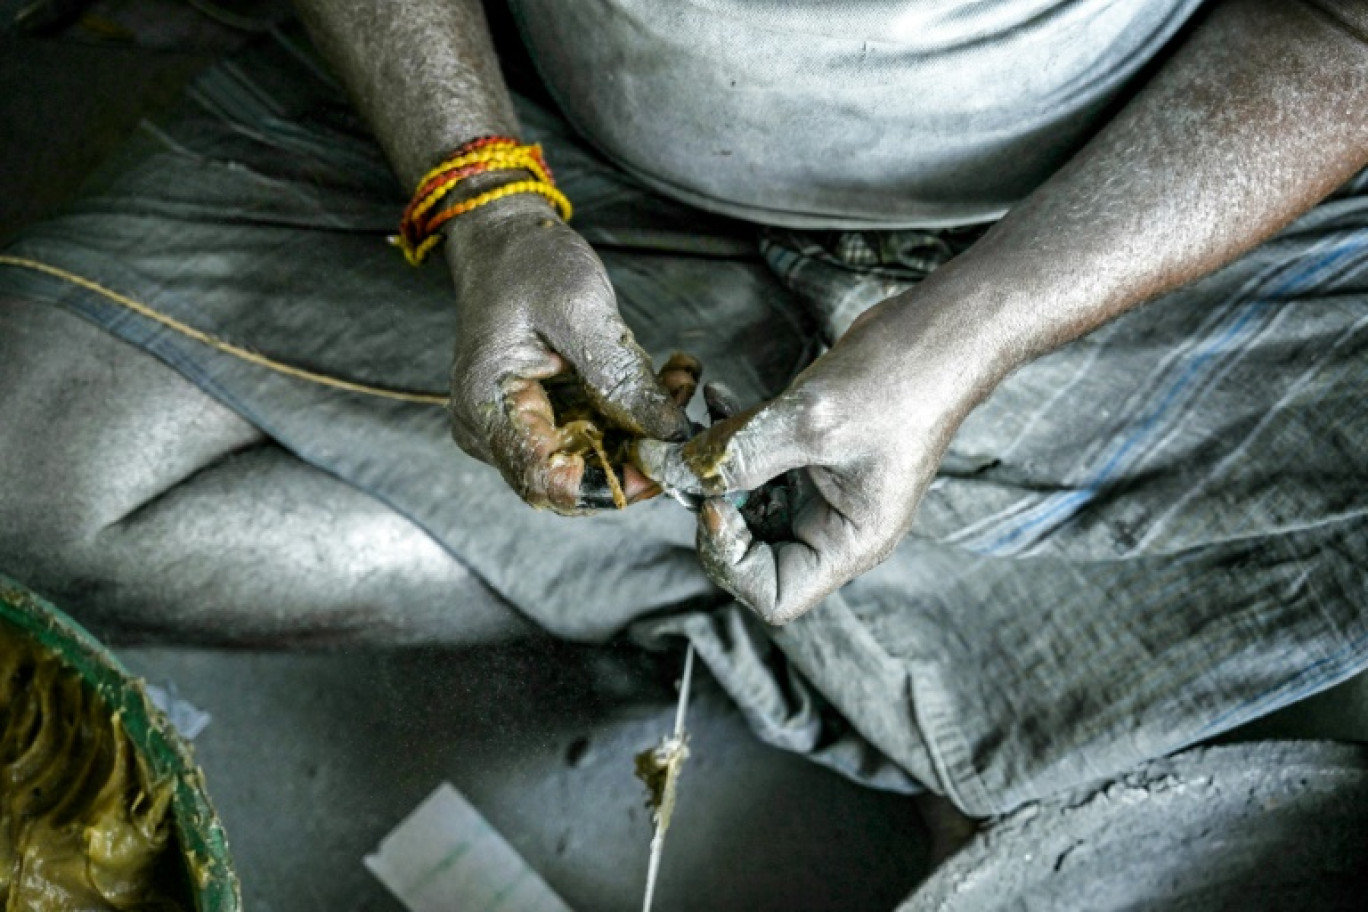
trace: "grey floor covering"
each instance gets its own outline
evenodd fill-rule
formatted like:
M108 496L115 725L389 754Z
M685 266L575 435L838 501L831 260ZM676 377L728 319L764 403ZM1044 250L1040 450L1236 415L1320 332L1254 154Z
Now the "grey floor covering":
M674 712L669 676L651 671L655 664L627 651L542 646L450 653L423 651L318 655L252 654L162 648L118 650L132 669L154 683L173 681L182 696L214 715L195 748L224 821L251 910L400 911L400 907L361 865L361 857L439 782L452 782L577 911L639 909L651 829L630 757L669 729ZM715 686L703 677L691 715L692 755L681 782L680 806L669 836L656 907L661 910L890 909L925 871L923 834L911 801L861 789L810 763L760 745Z

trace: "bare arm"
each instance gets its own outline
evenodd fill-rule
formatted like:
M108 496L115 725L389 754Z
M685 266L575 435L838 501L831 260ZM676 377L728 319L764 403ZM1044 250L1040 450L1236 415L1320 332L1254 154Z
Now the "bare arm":
M992 346L992 355L978 359L991 369L988 380L1085 333L1131 307L1215 270L1272 235L1368 163L1368 4L1354 0L1233 0L1216 9L1171 61L1110 124L1064 168L999 223L966 257L933 280L935 290L972 301L979 345Z
M341 76L364 117L376 133L404 186L410 187L447 152L480 135L518 135L518 124L499 68L481 0L295 0L297 8L316 44Z
M445 229L459 330L453 359L450 407L453 437L464 451L499 468L506 481L530 504L572 514L612 505L612 490L602 469L584 464L582 441L558 425L542 381L568 375L578 377L596 411L595 425L678 440L688 434L688 420L652 371L650 360L621 320L611 284L595 252L537 195L508 196L452 220ZM298 8L317 44L339 73L388 154L402 183L409 188L444 156L471 139L493 133L521 138L509 95L502 78L480 0L297 0ZM504 172L480 174L463 181L450 198L463 199L520 176ZM627 499L648 496L655 488L629 465L618 470Z
M906 294L890 299L861 317L839 342L771 403L717 426L684 447L643 444L640 457L648 473L675 486L708 493L754 488L787 470L802 468L813 494L794 515L792 540L772 545L754 541L737 511L723 500L708 501L699 528L699 551L712 577L776 624L800 615L844 582L882 561L911 526L916 507L954 433L967 414L1013 369L1089 331L1130 308L1218 268L1274 233L1368 163L1368 5L1348 0L1229 0L1210 15L1139 95L1067 165L991 230L976 246Z

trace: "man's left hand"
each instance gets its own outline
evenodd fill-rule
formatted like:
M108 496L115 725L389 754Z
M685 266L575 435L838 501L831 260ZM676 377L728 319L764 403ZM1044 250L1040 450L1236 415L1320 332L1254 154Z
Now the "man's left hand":
M708 576L771 623L780 625L804 614L841 585L885 560L911 526L918 502L931 481L947 444L966 414L990 388L987 352L971 352L973 335L964 331L950 309L906 295L891 299L863 316L840 341L774 400L716 424L686 444L640 443L637 457L647 474L667 487L705 495L697 532L698 551ZM788 472L790 537L761 542L725 493L752 491Z

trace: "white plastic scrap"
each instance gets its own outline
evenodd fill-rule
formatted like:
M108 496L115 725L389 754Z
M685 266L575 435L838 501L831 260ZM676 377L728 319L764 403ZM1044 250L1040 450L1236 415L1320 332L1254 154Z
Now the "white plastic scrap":
M363 859L365 865L410 912L489 912L497 908L498 912L570 912L569 908L517 852L450 783L443 783L382 840L377 850Z
M188 741L193 741L210 723L212 719L211 715L180 696L174 682L167 681L164 685L145 684L146 693L155 707L163 712L179 734Z

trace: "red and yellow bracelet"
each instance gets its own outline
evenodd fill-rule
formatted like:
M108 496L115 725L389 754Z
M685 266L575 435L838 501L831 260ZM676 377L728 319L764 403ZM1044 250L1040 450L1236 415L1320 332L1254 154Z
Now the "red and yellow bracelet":
M556 187L539 145L523 145L508 137L486 136L464 144L421 178L413 197L403 213L398 235L391 240L399 246L410 264L418 266L441 240L440 228L450 220L479 207L511 195L529 193L540 195L549 200L566 221L571 217L572 207L565 195ZM504 170L521 170L532 174L532 179L514 180L451 206L441 207L442 201L465 180L475 175Z

